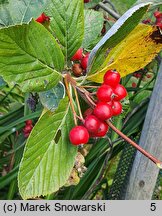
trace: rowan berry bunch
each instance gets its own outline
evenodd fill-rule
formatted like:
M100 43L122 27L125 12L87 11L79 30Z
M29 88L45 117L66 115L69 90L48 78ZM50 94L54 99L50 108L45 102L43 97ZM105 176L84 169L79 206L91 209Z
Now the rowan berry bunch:
M71 59L71 61L75 62L74 63L72 67L72 71L74 76L78 77L86 74L86 71L88 62L89 54L88 52L84 54L83 51L82 47L81 49L80 47Z
M98 89L96 93L97 100L95 105L94 108L89 108L85 111L84 115L84 119L82 119L82 125L76 126L72 128L69 134L69 136L70 140L73 145L77 145L84 144L88 143L90 137L104 137L108 131L108 125L106 121L113 117L114 116L120 115L122 111L122 105L120 101L124 99L126 97L127 93L126 89L120 83L120 75L117 71L109 70L105 73L104 77L103 82L99 88Z
M32 120L29 120L25 121L25 127L23 129L23 133L25 138L27 138L31 132L33 128Z

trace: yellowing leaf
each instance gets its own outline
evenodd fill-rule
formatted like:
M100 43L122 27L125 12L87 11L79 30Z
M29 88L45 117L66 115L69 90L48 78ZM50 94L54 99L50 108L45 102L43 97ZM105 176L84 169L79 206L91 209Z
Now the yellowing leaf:
M103 77L105 73L108 69L115 69L121 74L121 78L140 69L147 65L155 57L157 53L159 53L162 48L162 36L158 27L141 24L139 24L128 36L115 47L112 49L102 65L101 66L101 70L96 73L89 76L86 78L89 80L100 83L103 81Z

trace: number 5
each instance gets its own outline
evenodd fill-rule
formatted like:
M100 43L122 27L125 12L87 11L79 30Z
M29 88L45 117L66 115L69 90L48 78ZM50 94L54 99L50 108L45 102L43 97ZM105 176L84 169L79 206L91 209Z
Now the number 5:
M155 211L156 209L156 203L151 203L150 209L151 211Z

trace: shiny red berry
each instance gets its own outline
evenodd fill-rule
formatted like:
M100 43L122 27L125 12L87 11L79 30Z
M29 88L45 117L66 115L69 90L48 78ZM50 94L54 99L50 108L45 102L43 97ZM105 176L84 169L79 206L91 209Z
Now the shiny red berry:
M98 100L105 102L107 102L111 101L113 92L112 88L108 85L102 85L98 88L97 95Z
M93 113L93 109L92 108L88 108L83 114L83 117L86 118L87 117Z
M161 30L162 28L162 22L160 22L156 24Z
M105 136L108 131L108 126L106 122L102 121L100 121L100 123L98 131L95 133L91 134L92 137L101 137Z
M87 129L83 126L74 126L76 127L72 128L69 134L69 138L71 143L74 145L86 144L88 142L89 138L89 134Z
M46 21L50 21L50 17L45 15L43 12L36 20L37 22L42 23Z
M155 10L154 15L156 18L161 18L162 17L162 13L160 11L156 11Z
M105 73L104 78L104 84L108 85L114 88L120 83L120 75L117 71L109 70Z
M127 92L124 86L123 86L119 84L118 84L114 90L115 97L114 95L114 100L118 101L123 99L127 96Z
M32 120L28 119L30 120L26 120L25 123L27 125L32 125Z
M100 125L100 121L97 117L93 115L88 115L90 116L86 117L84 124L85 127L87 128L88 132L92 133L96 133L98 130Z
M26 125L23 130L24 133L30 133L33 127L32 125Z
M89 55L91 53L87 53L81 60L81 65L84 70L88 69L87 68Z
M79 48L76 52L71 59L71 61L79 60L83 59L82 58L83 49L81 48Z
M122 110L122 104L118 101L113 101L112 106L112 110L113 116L117 116L117 115L121 114Z
M112 109L110 105L104 102L99 102L94 109L94 115L101 120L103 120L103 121L108 119L112 117Z

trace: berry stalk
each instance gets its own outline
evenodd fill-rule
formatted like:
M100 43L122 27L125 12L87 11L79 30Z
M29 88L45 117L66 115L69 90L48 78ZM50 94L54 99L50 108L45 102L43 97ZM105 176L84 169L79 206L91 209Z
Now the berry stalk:
M77 116L75 110L72 99L69 88L69 85L68 76L65 76L64 80L67 92L68 97L70 102L70 104L74 118L74 122L76 126L77 125L77 121L76 116Z
M158 166L158 168L162 169L162 162L146 151L136 143L133 141L128 137L120 131L109 121L107 121L107 123L112 129L114 131L125 140L139 151L153 162Z

